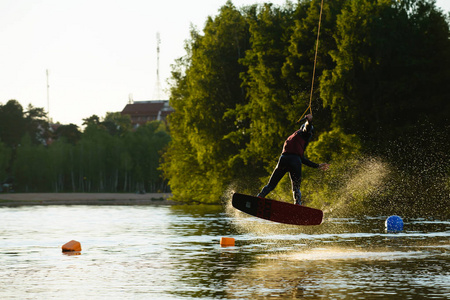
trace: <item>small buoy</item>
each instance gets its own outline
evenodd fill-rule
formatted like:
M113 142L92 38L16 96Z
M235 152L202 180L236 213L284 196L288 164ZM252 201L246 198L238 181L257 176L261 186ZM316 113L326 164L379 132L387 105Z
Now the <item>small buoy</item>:
M63 252L74 251L82 251L80 242L73 240L71 240L62 246L62 250Z
M388 217L385 223L386 229L389 232L395 232L402 231L403 229L403 222L402 218L396 215L394 215L389 217Z
M225 237L221 237L220 244L222 247L231 246L235 246L235 239L233 238Z

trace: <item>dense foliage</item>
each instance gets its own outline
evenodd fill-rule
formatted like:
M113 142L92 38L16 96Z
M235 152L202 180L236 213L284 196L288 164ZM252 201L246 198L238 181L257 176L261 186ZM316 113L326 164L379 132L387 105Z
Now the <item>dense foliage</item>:
M161 171L158 170L161 153L170 141L170 137L163 122L153 121L132 131L131 119L118 113L108 113L103 120L94 115L84 120L86 127L82 133L75 124L61 125L55 130L51 130L43 110L30 107L25 113L18 101L12 100L0 106L0 179L4 182L13 183L14 191L27 192L146 192L168 191L167 184L161 177Z
M363 171L378 170L384 174L401 174L405 171L414 176L428 169L443 178L448 178L448 139L440 139L439 149L430 149L429 144L438 136L447 136L450 111L448 83L450 79L450 62L449 17L437 8L432 0L397 1L393 0L357 0L351 1L324 1L323 14L312 106L318 135L308 151L311 157L333 163L333 167L327 175L315 175L318 171L306 168L303 186L307 198L314 202L314 193L323 196L318 206L327 206L332 198L337 198L334 192L350 182L341 181L350 176L361 176ZM174 195L179 200L205 202L217 202L229 188L256 194L268 177L276 162L285 138L297 128L296 121L308 107L320 6L320 1L305 0L278 6L268 4L251 6L238 9L230 2L223 6L217 16L208 19L202 33L194 29L186 45L186 55L177 61L173 69L170 103L176 110L169 118L172 140L166 153L163 168ZM366 194L351 193L350 199L370 199L370 196L386 199L396 193L394 185L373 190L366 188ZM441 152L436 161L424 163L419 159L412 162L411 157L428 156L428 150ZM380 174L375 181L369 181L368 186L374 187L385 177ZM290 193L282 182L278 190ZM436 200L443 202L441 193ZM448 204L448 195L442 205ZM355 191L366 186L361 184ZM420 152L415 148L421 144Z

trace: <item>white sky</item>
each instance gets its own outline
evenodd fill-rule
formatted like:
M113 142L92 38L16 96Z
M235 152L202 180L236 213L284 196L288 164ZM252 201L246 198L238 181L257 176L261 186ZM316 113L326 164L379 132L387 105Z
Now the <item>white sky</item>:
M202 30L208 15L215 16L227 0L79 0L75 1L63 0L0 0L0 103L4 104L11 99L19 100L25 110L29 103L36 107L48 109L47 96L46 70L49 69L49 80L50 116L54 122L73 123L81 126L83 118L87 118L94 114L104 118L106 112L121 111L127 103L131 93L134 100L151 100L155 93L157 64L156 53L156 33L160 32L160 80L163 91L167 88L166 80L170 77L171 66L178 57L185 55L184 42L188 38L191 24ZM245 5L268 2L280 5L285 4L286 0L233 0L234 5L239 8ZM438 0L436 5L450 12L450 0ZM163 94L163 99L168 99L167 94Z

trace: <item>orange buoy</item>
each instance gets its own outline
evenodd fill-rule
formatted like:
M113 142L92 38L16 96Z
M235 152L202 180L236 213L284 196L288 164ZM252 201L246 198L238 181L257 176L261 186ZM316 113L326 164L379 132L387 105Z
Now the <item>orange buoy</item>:
M80 242L73 240L71 240L62 246L62 250L63 252L72 251L82 251Z
M233 238L225 237L221 237L220 244L222 247L231 246L235 246L235 239Z

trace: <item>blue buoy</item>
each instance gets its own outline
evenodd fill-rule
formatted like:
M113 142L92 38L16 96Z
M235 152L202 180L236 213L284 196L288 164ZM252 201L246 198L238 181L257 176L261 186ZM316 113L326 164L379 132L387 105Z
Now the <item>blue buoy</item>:
M403 229L403 222L402 218L396 215L394 215L389 217L388 217L385 223L386 229L389 232L395 232L402 231Z

